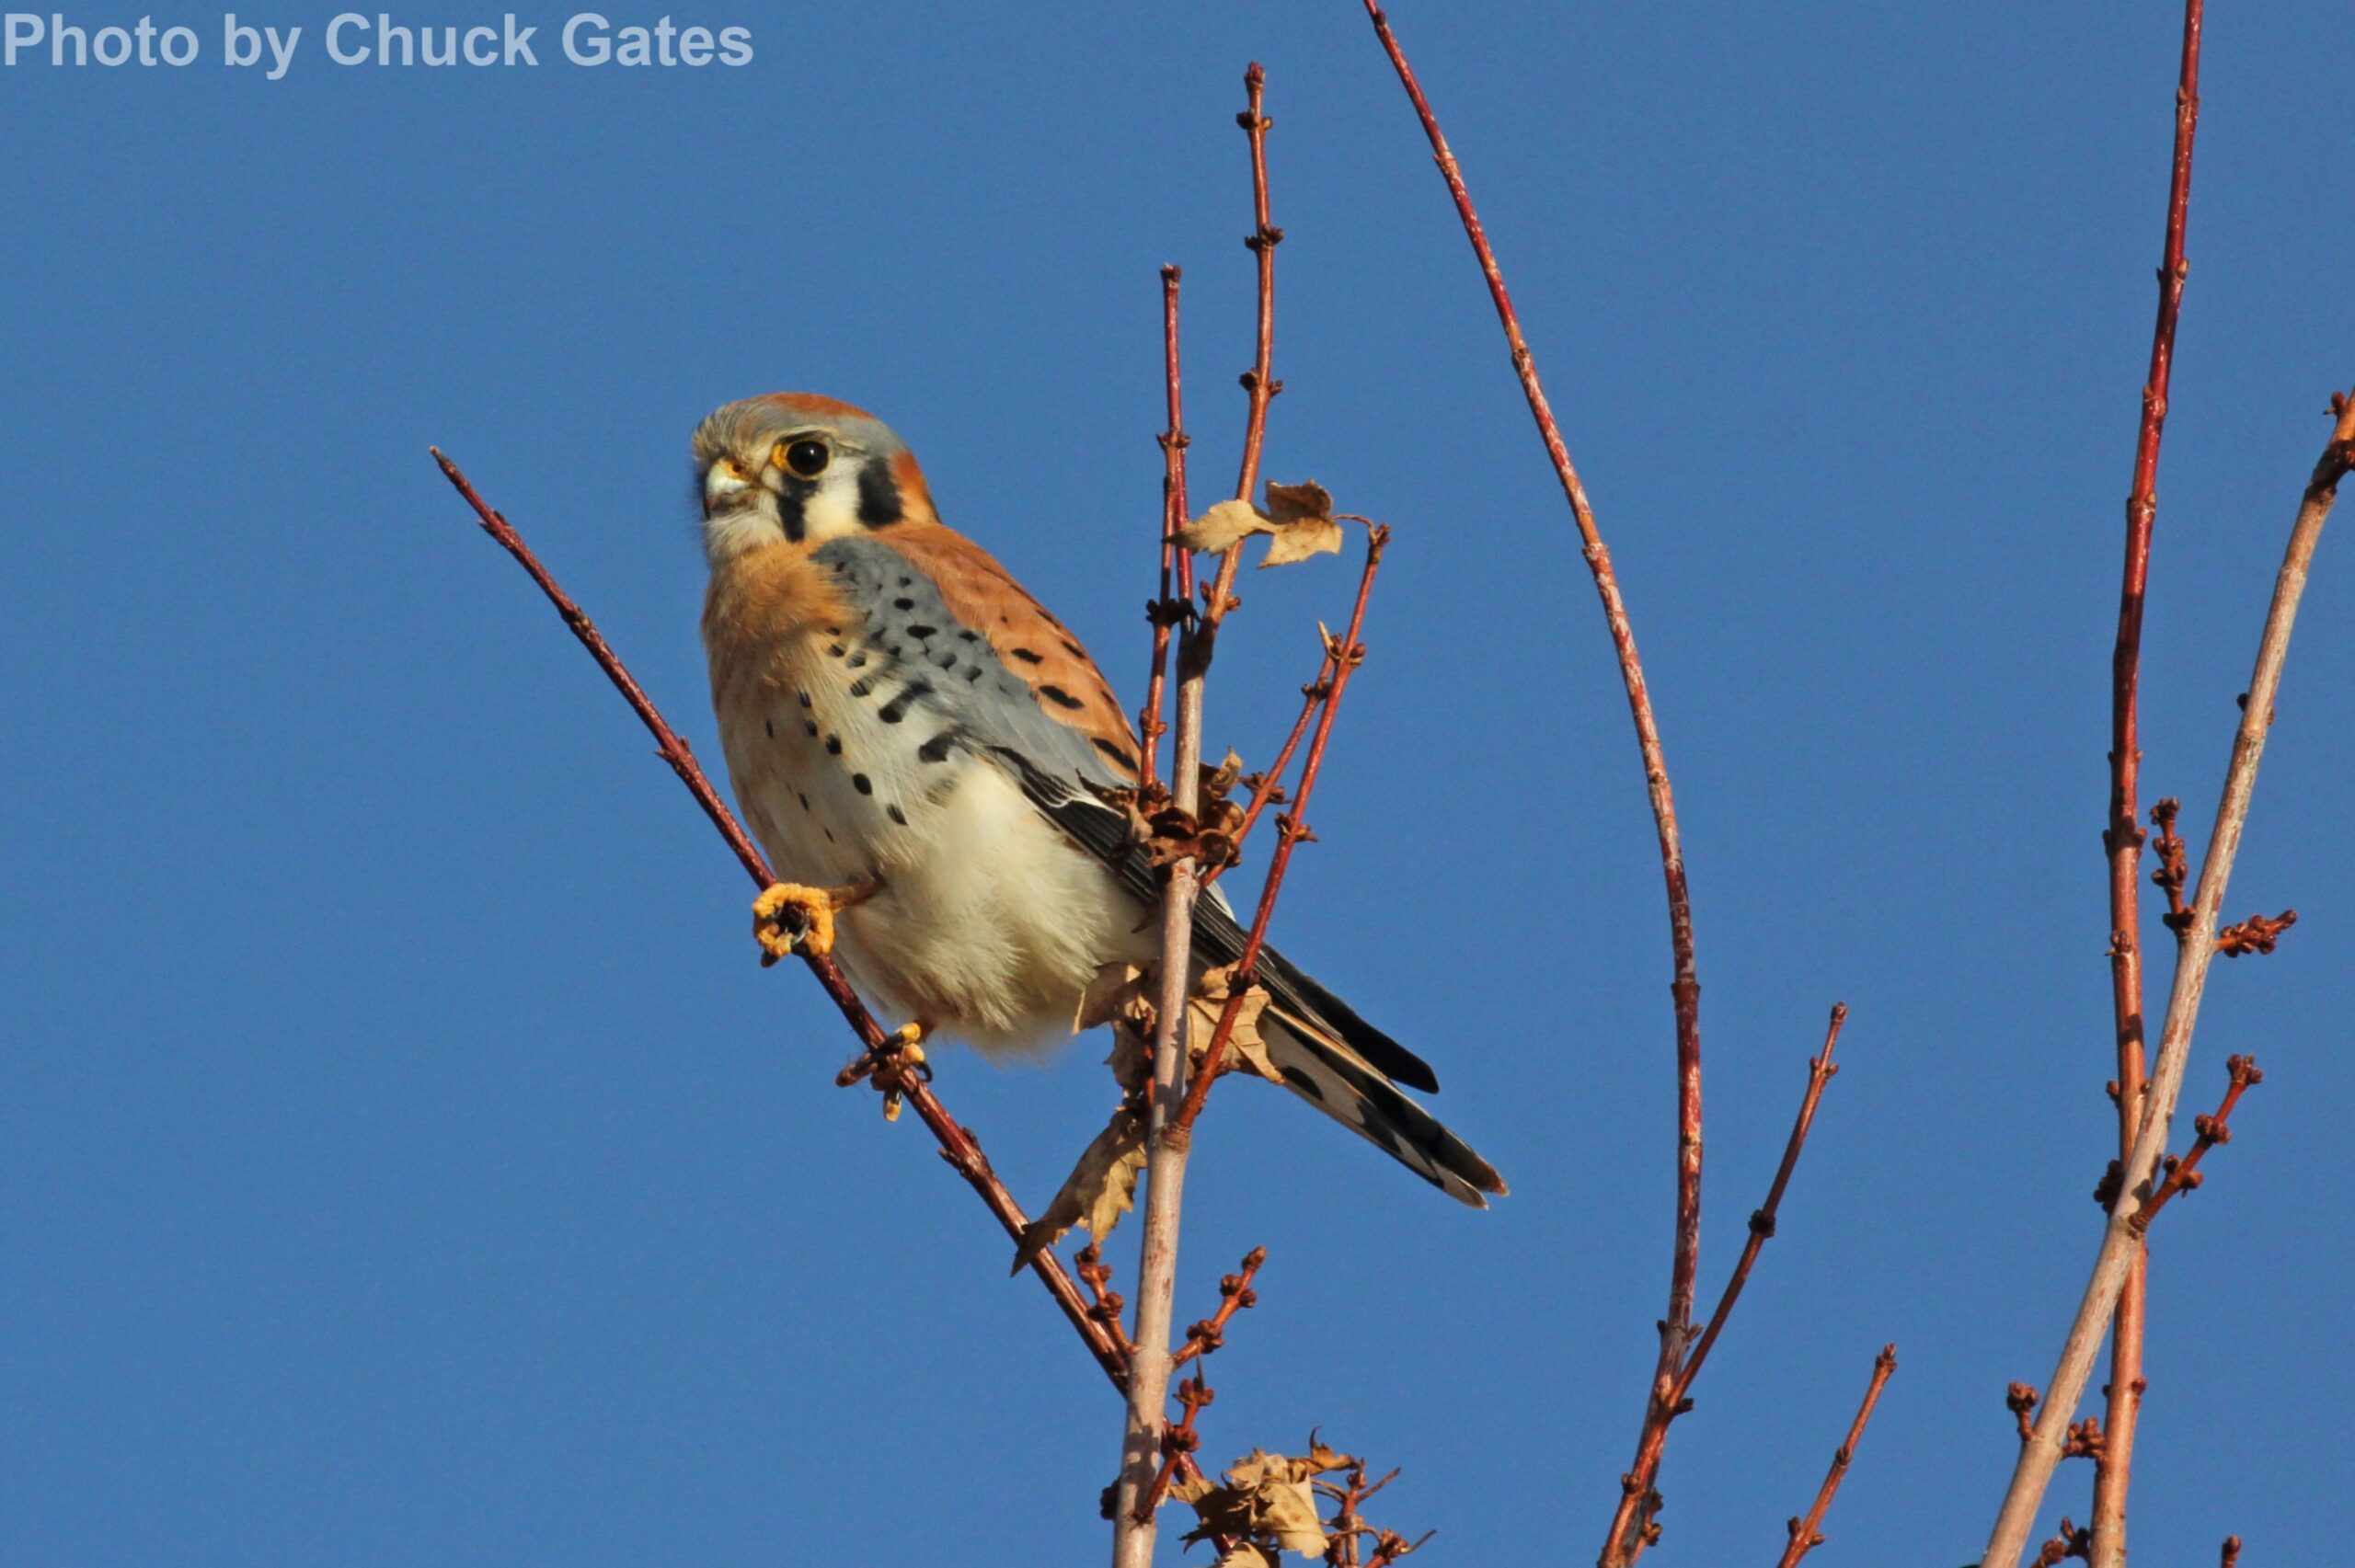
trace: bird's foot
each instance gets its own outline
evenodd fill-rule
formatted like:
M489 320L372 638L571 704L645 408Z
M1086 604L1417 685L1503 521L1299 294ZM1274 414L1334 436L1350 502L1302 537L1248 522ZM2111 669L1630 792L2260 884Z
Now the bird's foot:
M911 1084L929 1082L933 1073L921 1042L931 1031L921 1022L906 1024L878 1046L863 1052L837 1075L837 1087L848 1087L869 1080L883 1095L883 1113L887 1121L895 1121L901 1113L903 1098Z
M835 939L835 914L871 897L880 887L880 882L871 879L833 889L786 883L772 884L753 903L753 933L763 951L762 966L768 967L798 950L821 958L832 953Z

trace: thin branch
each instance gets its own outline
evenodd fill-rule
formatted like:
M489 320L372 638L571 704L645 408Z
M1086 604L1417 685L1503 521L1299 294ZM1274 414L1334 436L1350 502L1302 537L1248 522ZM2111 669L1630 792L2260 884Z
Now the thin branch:
M2220 1548L2220 1568L2237 1568L2243 1540L2237 1535L2225 1538Z
M1293 850L1302 839L1313 837L1305 814L1316 783L1339 704L1352 673L1363 660L1365 648L1361 637L1373 584L1390 535L1386 526L1369 523L1367 553L1348 629L1338 643L1327 647L1326 668L1331 670L1298 786L1289 809L1278 817L1279 835L1249 932L1228 987L1228 996L1175 1125L1190 1130L1216 1078L1250 987Z
M2143 1109L2145 1072L2139 864L2144 835L2139 825L2139 659L2155 503L2155 475L2168 402L2175 338L2187 270L2185 246L2194 139L2199 111L2198 83L2203 0L2186 0L2177 96L2177 120L2158 301L2129 499L2120 602L2113 659L2108 823L2104 838L2108 866L2120 1158L2130 1154ZM2146 1258L2137 1249L2114 1316L2106 1422L2108 1443L2097 1463L2090 1528L2094 1568L2123 1568L2126 1552L2126 1505L2143 1380Z
M1982 1568L2015 1568L2062 1448L2066 1429L2141 1244L2135 1212L2167 1142L2207 978L2216 949L2216 922L2243 834L2301 596L2339 482L2355 458L2355 397L2333 395L2334 430L2307 483L2275 586L2174 979L2147 1102L2092 1273L2049 1387L2049 1396L2033 1436L2025 1444L1991 1533Z
M1130 1359L1122 1458L1113 1512L1115 1568L1150 1568L1156 1534L1155 1515L1138 1507L1159 1469L1171 1360L1168 1352L1185 1173L1190 1150L1190 1127L1176 1118L1186 1094L1188 1008L1191 975L1192 912L1203 867L1186 855L1169 866L1161 903L1155 1037L1148 1113L1134 1352ZM1183 628L1178 657L1178 680L1171 770L1171 807L1189 818L1198 814L1204 686L1219 628L1235 602L1232 590L1242 551L1225 550L1200 612ZM1259 299L1255 371L1246 383L1251 399L1238 498L1246 498L1256 483L1268 404L1278 387L1269 376L1273 311L1273 248L1282 236L1270 225L1265 155L1264 73L1255 62L1246 73L1247 108L1241 119L1251 150ZM1189 517L1180 469L1170 488L1177 519Z
M1194 1377L1180 1381L1178 1397L1186 1413L1178 1423L1165 1426L1161 1436L1162 1461L1136 1512L1139 1522L1149 1519L1163 1500L1172 1481L1192 1466L1191 1456L1200 1447L1196 1423L1200 1410L1214 1401L1215 1394L1199 1369ZM1256 1248L1243 1259L1239 1273L1221 1276L1222 1303L1211 1319L1200 1321L1189 1327L1187 1344L1172 1362L1172 1371L1223 1348L1224 1329L1236 1311L1258 1304L1252 1282L1267 1257L1265 1248Z
M1192 593L1192 552L1178 548L1177 535L1189 521L1186 504L1186 452L1191 439L1184 432L1179 345L1179 291L1181 269L1174 264L1162 267L1166 429L1158 439L1165 456L1164 500L1159 593L1147 613L1154 631L1146 703L1139 719L1142 756L1138 783L1148 793L1155 784L1159 738L1169 727L1164 716L1166 681L1172 631L1189 614Z
M1832 1006L1821 1053L1809 1060L1808 1084L1784 1153L1763 1205L1751 1216L1748 1240L1722 1295L1703 1333L1684 1364L1669 1402L1671 1406L1681 1406L1737 1302L1765 1242L1775 1234L1778 1208L1807 1140L1824 1089L1840 1069L1831 1059L1848 1012L1844 1002Z
M475 512L484 531L523 567L657 740L659 753L688 788L757 887L765 888L775 880L764 858L713 787L685 742L669 724L582 609L565 592L504 516L488 506L454 462L436 449L431 453L444 475ZM955 1121L925 1083L912 1073L896 1073L892 1083L936 1138L944 1159L972 1187L1011 1238L1020 1242L1029 1219L998 1178L972 1134ZM1096 1321L1058 1256L1043 1249L1029 1265L1116 1388L1126 1385L1128 1361L1102 1323ZM803 953L805 963L872 1059L886 1057L895 1044L861 1002L832 957Z
M1246 69L1247 109L1236 117L1248 140L1253 177L1255 228L1244 242L1256 257L1258 274L1255 361L1240 380L1249 397L1248 415L1236 488L1236 498L1247 500L1257 487L1269 405L1283 387L1271 374L1275 251L1285 235L1272 224L1267 176L1266 134L1273 122L1262 113L1265 72L1256 61Z
M1638 1549L1637 1505L1650 1494L1650 1477L1642 1456L1673 1409L1666 1401L1691 1339L1698 1260L1702 1155L1702 1118L1699 989L1687 879L1669 774L1631 624L1608 553L1544 390L1499 268L1439 123L1377 1L1364 0L1365 9L1425 132L1489 291L1522 388L1576 524L1613 639L1635 727L1658 837L1670 919L1677 1070L1677 1205L1668 1310L1661 1323L1660 1355L1647 1401L1637 1466L1623 1482L1623 1496L1600 1557L1604 1568L1622 1568Z
M1252 798L1234 833L1232 844L1238 853L1268 805L1285 797L1281 784L1292 758L1329 692L1334 671L1333 655L1327 651L1314 680L1301 688L1304 699L1302 710L1271 765L1257 777L1246 775L1243 782L1253 785ZM1205 885L1217 880L1234 863L1214 868L1205 879Z
M2211 1149L2231 1140L2230 1116L2246 1090L2263 1082L2263 1073L2251 1058L2236 1055L2227 1058L2228 1087L2215 1114L2195 1117L2195 1142L2182 1158L2167 1157L2165 1178L2135 1213L2134 1224L2144 1230L2172 1198L2202 1184L2201 1163Z
M1819 1528L1846 1473L1883 1389L1897 1366L1894 1345L1887 1345L1877 1358L1863 1401L1807 1515L1788 1521L1788 1541L1776 1568L1794 1568L1807 1553L1824 1540Z

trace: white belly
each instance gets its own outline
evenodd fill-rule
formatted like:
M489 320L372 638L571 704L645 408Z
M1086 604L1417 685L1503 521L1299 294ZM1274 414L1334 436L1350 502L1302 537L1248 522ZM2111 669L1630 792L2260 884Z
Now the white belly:
M1101 864L1066 840L997 767L959 749L928 761L920 750L939 727L914 715L886 724L873 694L853 699L846 689L861 673L815 647L764 692L761 722L723 723L723 740L741 807L783 879L833 887L879 876L883 890L839 917L837 956L855 982L887 1009L993 1052L1033 1051L1069 1033L1080 994L1103 963L1149 953L1148 915Z

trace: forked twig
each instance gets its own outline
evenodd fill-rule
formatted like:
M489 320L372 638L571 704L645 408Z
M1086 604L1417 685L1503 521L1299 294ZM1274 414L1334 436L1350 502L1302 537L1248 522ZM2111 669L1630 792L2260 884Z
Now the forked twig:
M523 567L657 740L659 753L686 786L758 887L765 888L775 880L764 858L715 790L683 738L674 731L588 616L557 583L503 515L488 506L454 462L435 448L431 453L447 479L475 512L484 531ZM1028 1217L996 1175L973 1135L952 1118L926 1083L911 1073L896 1075L894 1085L936 1138L944 1159L976 1192L1010 1237L1020 1242L1029 1223ZM1116 1388L1126 1386L1128 1360L1103 1323L1096 1320L1058 1256L1041 1248L1029 1265ZM872 1059L887 1053L892 1039L868 1013L833 958L802 952L808 967Z

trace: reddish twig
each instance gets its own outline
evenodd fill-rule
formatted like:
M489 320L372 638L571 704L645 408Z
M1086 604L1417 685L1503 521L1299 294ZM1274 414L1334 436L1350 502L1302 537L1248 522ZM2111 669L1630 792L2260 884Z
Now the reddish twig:
M1682 1413L1689 1391L1729 1316L1765 1242L1775 1235L1779 1207L1805 1145L1824 1088L1840 1069L1831 1059L1848 1012L1844 1002L1832 1008L1822 1052L1809 1060L1807 1089L1765 1201L1750 1218L1748 1240L1707 1325L1684 1363L1668 1402L1673 1413Z
M1365 9L1425 132L1489 291L1522 391L1576 524L1613 640L1635 727L1657 832L1670 917L1677 1072L1677 1206L1668 1310L1660 1327L1660 1352L1647 1401L1636 1469L1630 1472L1601 1555L1603 1568L1621 1568L1639 1548L1633 1520L1658 1463L1655 1433L1672 1417L1665 1400L1694 1333L1693 1314L1698 1262L1702 1153L1701 1061L1698 981L1687 879L1668 769L1631 625L1606 546L1546 397L1499 268L1439 123L1377 1L1364 0Z
M1074 1256L1074 1271L1090 1297L1089 1316L1103 1326L1124 1359L1133 1354L1121 1315L1126 1303L1121 1295L1108 1288L1113 1269L1102 1261L1099 1244L1093 1240Z
M2032 1384L2014 1382L2007 1386L2005 1404L2015 1417L2019 1439L2024 1446L2033 1438L2032 1414L2039 1400L2039 1392Z
M1301 840L1313 837L1304 816L1316 783L1338 709L1351 675L1366 653L1361 636L1373 581L1389 538L1387 526L1369 523L1367 553L1348 628L1338 644L1327 648L1326 667L1331 670L1297 787L1288 809L1278 817L1278 838L1246 941L1229 981L1227 999L1175 1124L1182 1129L1190 1129L1218 1073L1246 999L1294 848Z
M1214 1401L1215 1393L1199 1370L1194 1377L1180 1380L1177 1397L1186 1412L1178 1423L1165 1425L1161 1435L1161 1465L1136 1507L1139 1522L1149 1519L1166 1495L1171 1482L1192 1463L1190 1457L1200 1447L1197 1420L1200 1410ZM1258 1299L1250 1283L1267 1258L1265 1248L1257 1248L1243 1259L1239 1273L1221 1277L1222 1304L1211 1318L1190 1326L1187 1345L1171 1361L1172 1371L1223 1347L1224 1329L1235 1311L1255 1306Z
M2230 1116L2246 1090L2262 1082L2263 1073L2251 1058L2236 1055L2227 1058L2228 1087L2214 1114L2194 1117L2196 1138L2190 1150L2180 1159L2171 1156L2164 1162L2165 1178L2136 1212L2134 1222L2139 1229L2146 1229L2166 1204L2178 1195L2200 1186L2205 1178L2199 1168L2210 1150L2231 1139Z
M2034 1568L2056 1568L2059 1563L2070 1558L2087 1559L2091 1553L2091 1530L2076 1526L2064 1515L2060 1522L2058 1533L2045 1542L2032 1562Z
M1166 428L1158 440L1165 457L1164 498L1159 594L1147 612L1153 630L1151 666L1145 706L1140 715L1141 763L1138 781L1141 790L1150 793L1155 782L1159 738L1169 728L1163 715L1171 633L1189 614L1192 593L1192 553L1178 547L1176 537L1188 522L1186 451L1191 440L1184 431L1178 330L1180 269L1174 264L1162 267Z
M764 858L719 797L684 741L666 720L587 615L562 589L504 516L488 505L454 462L435 448L431 453L448 480L475 512L485 532L523 567L657 740L659 753L686 786L758 887L765 888L775 880ZM996 1175L972 1134L954 1120L926 1084L911 1073L892 1072L888 1087L903 1095L938 1142L941 1155L977 1193L1011 1238L1020 1242L1030 1220ZM1126 1386L1129 1363L1103 1324L1093 1318L1076 1286L1052 1251L1041 1250L1029 1265L1116 1388ZM832 957L803 953L806 965L872 1059L888 1059L895 1043L868 1013Z
M2165 893L2168 908L2163 922L2177 934L2179 944L2192 917L2183 897L2188 882L2187 846L2175 830L2181 801L2169 797L2159 800L2152 808L2151 819L2159 831L2152 845L2159 860L2151 880Z
M1824 1541L1819 1528L1845 1475L1879 1397L1897 1365L1894 1345L1889 1344L1877 1357L1864 1399L1807 1515L1787 1521L1788 1541L1776 1568L1792 1568L1811 1550Z
M1266 134L1273 122L1262 113L1265 73L1256 61L1246 69L1247 109L1235 118L1248 138L1253 179L1255 227L1245 242L1256 258L1258 275L1258 305L1256 322L1256 351L1253 368L1239 378L1249 397L1249 409L1236 488L1237 498L1247 500L1257 487L1269 404L1283 388L1271 375L1275 251L1285 235L1272 224L1267 176ZM1231 569L1222 574L1231 579Z
M1321 1480L1312 1482L1315 1494L1336 1503L1335 1512L1327 1524L1328 1545L1322 1560L1327 1568L1385 1568L1426 1544L1436 1532L1432 1530L1411 1541L1394 1532L1367 1526L1359 1511L1366 1501L1387 1486L1400 1472L1395 1469L1376 1481L1367 1482L1363 1461L1352 1459L1346 1482L1340 1485ZM1374 1554L1361 1558L1362 1543L1371 1539Z
M2340 482L2355 461L2355 396L2332 395L2333 430L2304 486L2269 604L2256 659L2173 980L2146 1104L2092 1270L2050 1383L2048 1402L2030 1441L2024 1445L1982 1558L1982 1568L2015 1568L2062 1453L2063 1436L2134 1263L2142 1254L2142 1233L2133 1199L2157 1170L2170 1130L2216 944L2214 922L2226 892L2246 821L2296 617L2314 557Z
M1222 1302L1212 1317L1190 1325L1186 1344L1173 1358L1173 1368L1223 1348L1224 1329L1237 1311L1257 1306L1257 1296L1252 1285L1268 1254L1262 1246L1245 1255L1238 1273L1223 1276L1220 1282Z
M2155 502L2155 474L2168 404L2174 346L2187 269L2185 244L2198 97L2203 0L2186 0L2177 96L2177 120L2158 301L2130 493L2118 628L2113 655L2108 824L2104 836L2108 867L2120 1159L2131 1153L2143 1109L2145 1082L2139 864L2144 835L2139 825L2139 660ZM2140 1401L2145 1387L2142 1370L2146 1263L2137 1254L2121 1292L2113 1325L2107 1417L2111 1442L2097 1464L2091 1527L2095 1568L2122 1568L2125 1557L2125 1508Z
M2280 935L2298 919L2295 910L2290 910L2274 918L2254 915L2244 921L2219 930L2217 940L2217 951L2225 957L2236 957L2245 954L2271 954Z
M1246 776L1243 783L1252 785L1252 797L1232 836L1232 846L1238 852L1269 804L1286 798L1281 781L1303 739L1329 693L1335 665L1328 650L1315 678L1301 688L1304 700L1301 712L1273 761L1261 774ZM1230 860L1229 864L1211 869L1204 882L1215 881L1236 862Z

